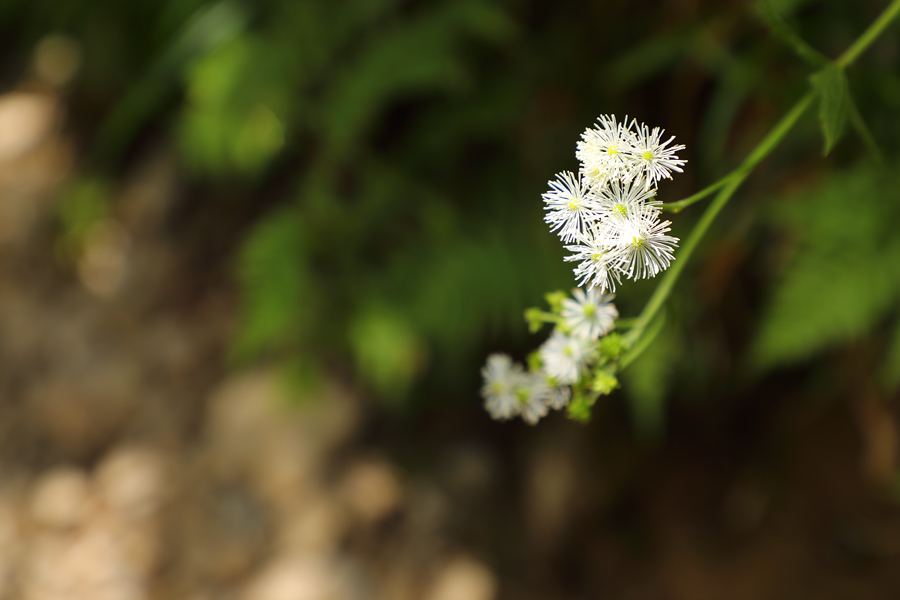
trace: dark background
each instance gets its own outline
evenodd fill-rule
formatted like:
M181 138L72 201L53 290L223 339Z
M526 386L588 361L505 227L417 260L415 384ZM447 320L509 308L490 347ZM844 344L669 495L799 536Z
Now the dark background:
M408 1L2 0L0 18L0 598L497 599L893 598L900 594L900 500L896 391L900 378L900 237L895 233L900 198L894 175L900 149L900 36L895 24L847 71L853 100L882 154L881 163L851 127L826 157L815 106L745 183L715 223L676 287L661 334L584 426L556 413L536 426L491 421L481 406L479 370L489 352L508 352L521 361L547 334L528 335L522 311L575 284L561 245L542 221L541 195L556 172L576 169L575 141L599 114L627 115L665 130L685 146L686 171L659 186L664 203L689 196L734 168L808 87L813 70L771 26L770 9L815 49L835 59L886 7L883 2L781 0L770 4L678 0L666 2ZM656 281L623 284L615 300L623 317L637 316ZM706 202L671 217L673 234L685 240Z

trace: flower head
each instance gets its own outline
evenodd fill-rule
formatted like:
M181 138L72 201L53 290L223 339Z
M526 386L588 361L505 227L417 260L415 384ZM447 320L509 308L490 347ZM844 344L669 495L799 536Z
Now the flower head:
M586 129L577 143L576 156L581 163L581 172L590 183L601 185L610 180L627 177L632 165L631 153L634 142L634 134L627 122L627 115L624 122L618 122L614 115L602 115L597 119L598 123L592 128Z
M671 221L660 221L657 215L645 214L638 214L616 222L615 243L620 252L614 268L630 279L636 280L655 276L667 268L674 258L673 251L679 239L665 234L670 230Z
M564 172L557 175L557 180L547 182L551 189L542 195L545 205L545 210L549 211L545 216L544 220L551 225L551 231L557 231L564 242L572 242L583 229L587 223L599 218L600 214L597 210L595 197L591 192L586 180L579 173L577 176L570 172Z
M575 254L563 258L567 262L579 262L578 266L573 269L578 286L589 284L589 288L598 287L600 292L615 291L617 282L620 282L621 274L615 267L621 261L623 254L622 249L610 243L616 238L610 237L609 227L605 221L594 222L577 240L575 244L564 247Z
M553 391L542 372L528 373L526 383L519 388L519 412L523 420L530 425L534 425L549 412L548 399L552 397Z
M519 364L513 364L510 356L503 354L493 354L488 357L486 365L481 369L484 380L481 392L485 401L484 406L494 419L503 420L509 419L518 414L520 410L520 404L517 393L527 381L527 375Z
M674 152L685 149L684 145L668 146L676 138L672 137L662 143L662 136L664 131L657 127L651 129L642 123L638 128L633 140L632 156L635 167L628 173L629 178L645 180L644 186L648 189L663 178L671 179L671 171L682 172L682 167L687 161L678 158Z
M556 329L540 349L540 355L546 374L554 379L560 384L573 384L578 382L596 348L596 344L591 340L563 333Z
M620 315L612 302L614 294L603 294L595 287L589 289L586 293L580 289L573 290L573 299L566 299L562 301L561 315L565 327L570 330L571 335L591 340L595 340L613 329L615 320Z

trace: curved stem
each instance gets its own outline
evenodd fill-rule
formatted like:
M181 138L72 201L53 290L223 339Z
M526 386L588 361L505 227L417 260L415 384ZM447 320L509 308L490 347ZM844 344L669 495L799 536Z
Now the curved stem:
M900 0L894 0L857 40L835 61L836 65L841 68L845 68L854 62L858 56L868 48L883 32L900 13Z
M679 201L663 204L662 209L666 211L677 213L689 206L707 197L724 186L734 177L740 172L740 169L735 169L717 181L698 192Z
M753 150L735 172L702 215L679 252L678 259L666 272L639 316L635 325L625 336L626 341L632 344L640 338L647 326L654 318L670 294L681 272L714 219L732 196L752 169L770 153L786 135L814 100L814 92L808 91Z

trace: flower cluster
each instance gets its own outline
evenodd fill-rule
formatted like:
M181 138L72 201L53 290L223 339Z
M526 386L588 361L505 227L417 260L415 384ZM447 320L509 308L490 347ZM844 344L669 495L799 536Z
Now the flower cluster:
M662 142L662 130L638 124L636 120L618 122L614 116L600 116L597 125L583 132L575 153L582 166L577 174L565 171L549 182L550 190L543 195L547 221L572 254L564 260L579 263L574 270L579 287L570 296L558 291L547 295L550 312L534 308L525 312L532 333L548 322L556 325L548 340L529 357L527 369L504 354L492 354L482 370L484 406L494 419L506 420L520 415L528 424L535 424L551 410L566 407L571 418L586 420L596 399L619 386L615 374L620 356L626 349L626 339L613 332L618 313L612 302L616 286L623 278L636 280L655 276L670 266L678 239L668 235L670 222L660 220L661 204L656 198L656 184L663 178L671 179L672 172L681 172L685 161L674 154L685 146L672 144L674 137Z
M486 409L495 419L504 420L520 415L528 424L535 424L552 409L561 409L569 405L574 390L576 396L586 390L585 377L591 367L604 361L614 344L605 343L603 338L613 330L618 311L612 303L613 294L602 294L596 289L585 290L575 289L571 298L560 292L548 295L552 312L530 309L526 315L535 330L545 322L555 322L556 326L549 339L530 357L528 371L519 364L514 364L509 356L502 354L491 355L482 371L484 382L482 389Z
M637 120L618 122L615 117L603 115L593 128L586 129L577 145L576 156L581 164L579 173L563 172L549 182L550 190L543 195L546 212L545 220L560 237L571 254L564 260L578 263L574 271L579 286L598 287L601 292L614 291L623 278L636 280L655 276L670 265L678 239L667 234L670 222L660 220L661 203L655 199L657 182L664 178L671 179L671 172L681 172L685 161L675 155L684 145L670 145L675 137L662 141L662 130L637 124Z

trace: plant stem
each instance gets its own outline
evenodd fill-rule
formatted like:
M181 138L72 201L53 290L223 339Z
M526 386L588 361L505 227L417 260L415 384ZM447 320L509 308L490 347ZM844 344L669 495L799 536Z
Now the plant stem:
M883 32L900 13L900 0L894 0L857 40L835 61L835 64L842 69L853 63L859 55L867 49Z
M663 204L662 209L666 211L670 211L674 213L678 213L685 208L707 197L724 186L735 176L739 173L740 169L736 169L714 183L708 186L702 190L690 196L678 201Z
M752 169L771 152L786 135L814 100L814 93L809 90L753 150L734 173L726 179L725 185L705 211L682 247L677 260L667 271L637 319L635 326L626 334L625 339L632 345L643 333L649 323L656 315L670 294L681 272L714 219L732 196ZM628 362L635 360L633 355Z
M778 145L814 100L816 92L809 90L753 150L739 167L714 184L688 198L668 205L668 209L676 212L708 195L717 189L722 188L702 215L679 252L678 259L666 272L631 329L625 334L624 339L632 349L619 361L622 367L632 363L648 344L639 343L647 328L668 298L680 274L714 219L753 169L760 162ZM900 0L894 0L882 13L834 63L838 68L843 69L852 64L884 31L900 13Z

